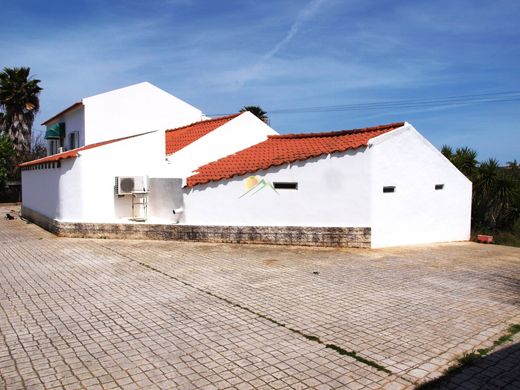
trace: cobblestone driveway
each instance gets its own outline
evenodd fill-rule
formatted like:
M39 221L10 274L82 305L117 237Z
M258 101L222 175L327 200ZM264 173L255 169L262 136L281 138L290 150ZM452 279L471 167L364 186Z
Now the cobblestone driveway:
M55 237L33 225L1 219L0 224L0 388L134 389L141 388L187 389L266 388L326 389L335 388L413 388L413 384L435 377L462 353L491 344L509 324L520 322L520 249L470 244L456 244L386 250L343 250L165 242L64 239Z

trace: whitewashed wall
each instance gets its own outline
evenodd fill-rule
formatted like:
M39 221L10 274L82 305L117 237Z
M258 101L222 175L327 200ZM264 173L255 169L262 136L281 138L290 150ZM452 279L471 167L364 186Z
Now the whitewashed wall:
M240 115L168 157L170 174L176 177L188 177L195 169L208 163L229 155L266 140L269 135L276 135L278 133L255 116L249 112L245 112Z
M402 128L373 139L370 151L371 173L372 247L380 247L439 242L468 240L470 236L471 206L471 183L432 145L417 132L411 125L408 124ZM383 186L396 186L396 193L383 193ZM435 190L435 184L444 184L444 190Z
M65 145L64 145L66 150L70 150L69 139L69 134L75 131L79 131L79 144L80 146L84 145L85 136L84 119L84 108L80 108L65 115L65 121L66 125L65 130L66 130Z
M55 219L62 220L66 219L70 221L81 220L84 211L83 204L84 196L89 194L84 193L82 184L83 161L78 158L74 159L61 160L61 174L59 182L59 212L55 218Z
M134 85L83 99L85 110L85 143L89 144L153 130L162 130L179 127L202 119L202 112L196 108L147 82Z
M154 222L163 223L178 223L183 216L181 210L184 206L183 199L182 182L183 180L179 178L149 178L149 200L148 213L150 217ZM172 213L175 209L178 213Z
M21 175L22 179L22 202L23 206L31 209L50 218L56 218L60 212L60 203L59 184L61 175L65 170L62 168L51 168L47 169L43 169L22 171Z
M245 181L248 175L185 189L185 223L199 225L282 226L333 226L366 227L370 226L370 214L367 199L370 191L369 174L369 165L366 153L362 150L357 150L319 157L278 167L273 167L265 171L258 171L255 175L270 182L298 182L298 190L277 190L278 194L269 188L264 188L255 195L239 197L246 192Z
M165 164L164 149L164 132L159 131L83 151L74 164L80 164L80 170L73 173L80 182L80 187L68 196L74 199L74 195L81 194L78 201L75 205L62 203L62 212L59 218L64 221L91 222L116 222L118 218L127 218L131 216L131 197L127 195L120 198L114 194L115 176L144 176ZM59 188L64 192L72 186Z

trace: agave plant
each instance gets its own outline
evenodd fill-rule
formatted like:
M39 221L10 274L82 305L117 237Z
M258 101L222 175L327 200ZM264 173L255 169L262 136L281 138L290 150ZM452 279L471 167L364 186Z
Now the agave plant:
M453 164L467 177L471 180L473 180L475 174L478 166L477 156L477 152L471 148L465 147L460 147L462 148L457 148L452 158Z
M449 160L451 161L453 158L454 153L452 147L448 145L443 145L441 149L441 153Z

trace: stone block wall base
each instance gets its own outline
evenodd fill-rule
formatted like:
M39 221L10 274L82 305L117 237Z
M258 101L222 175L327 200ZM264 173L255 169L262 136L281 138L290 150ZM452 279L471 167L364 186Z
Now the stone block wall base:
M26 219L61 237L123 239L145 239L190 241L220 243L272 244L285 245L336 247L371 248L371 229L367 227L311 227L289 226L217 226L195 225L147 224L88 223L77 223L56 221L32 210L22 207L22 216Z

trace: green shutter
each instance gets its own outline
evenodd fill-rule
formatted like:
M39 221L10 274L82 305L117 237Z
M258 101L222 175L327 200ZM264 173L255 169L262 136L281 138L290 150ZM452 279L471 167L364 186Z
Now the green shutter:
M47 128L45 135L45 139L59 139L64 138L65 134L65 124L64 122L60 122L53 125Z

